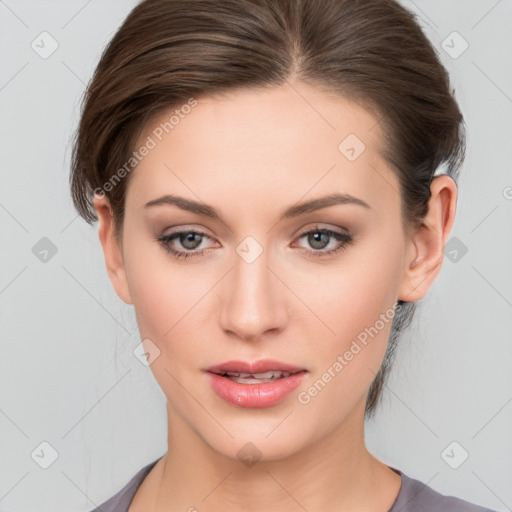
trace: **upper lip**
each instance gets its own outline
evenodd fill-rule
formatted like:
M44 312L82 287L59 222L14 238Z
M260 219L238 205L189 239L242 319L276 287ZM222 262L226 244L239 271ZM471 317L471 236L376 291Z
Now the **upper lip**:
M268 359L251 362L232 360L209 367L206 371L219 374L229 372L246 373L251 374L264 373L270 371L280 371L290 373L294 373L305 370L305 369L278 361L269 359Z

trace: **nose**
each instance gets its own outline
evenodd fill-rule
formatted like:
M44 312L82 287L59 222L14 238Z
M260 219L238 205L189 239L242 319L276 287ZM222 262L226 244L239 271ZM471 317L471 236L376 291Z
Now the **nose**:
M285 279L271 266L267 252L265 250L253 261L247 260L235 253L234 258L234 267L225 279L222 298L220 319L221 327L226 331L245 341L256 341L272 333L275 335L283 329L287 320L286 293Z

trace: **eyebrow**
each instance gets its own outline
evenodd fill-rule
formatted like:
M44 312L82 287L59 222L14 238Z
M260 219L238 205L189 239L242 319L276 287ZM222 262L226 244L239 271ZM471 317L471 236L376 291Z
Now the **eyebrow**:
M354 204L369 209L373 208L364 201L349 194L342 194L336 193L293 205L285 210L281 215L280 220L296 217L304 214L313 212L317 210L335 205ZM144 208L163 205L174 205L189 212L208 217L226 224L218 211L210 205L175 195L165 195L145 203Z

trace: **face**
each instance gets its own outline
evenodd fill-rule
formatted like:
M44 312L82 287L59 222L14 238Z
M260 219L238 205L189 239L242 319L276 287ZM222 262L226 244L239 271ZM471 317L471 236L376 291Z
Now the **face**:
M418 247L403 233L398 179L381 156L381 133L376 118L358 105L302 84L259 91L247 91L200 99L168 134L153 131L173 114L168 111L145 128L138 147L151 137L156 144L134 169L127 191L120 264L110 275L120 298L134 305L141 338L150 341L147 350L159 355L149 366L168 400L169 422L182 425L215 451L235 459L240 448L250 440L268 461L288 456L334 433L362 423L366 393L383 360L391 328L394 304L413 288L410 266ZM238 403L231 383L222 389L234 392L234 402L221 398L212 385L212 375L206 370L227 361L255 362L270 359L304 370L294 381L295 388L283 397L278 384L263 401L243 395ZM304 203L335 195L339 198L326 204L300 208ZM191 203L174 204L169 196L182 198ZM338 201L341 196L350 196L352 200ZM196 202L202 208L185 208Z

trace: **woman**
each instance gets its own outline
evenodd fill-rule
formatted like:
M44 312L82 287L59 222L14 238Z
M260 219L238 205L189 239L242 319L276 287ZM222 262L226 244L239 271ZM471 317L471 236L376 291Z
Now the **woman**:
M95 510L138 511L298 510L365 511L488 510L456 498L442 495L373 457L364 444L364 419L375 411L400 333L410 323L416 302L425 296L441 269L444 245L454 222L457 197L456 180L465 150L463 118L450 90L448 76L411 13L392 0L276 0L198 0L144 0L131 12L105 50L86 95L74 149L71 182L74 204L88 223L97 220L108 273L119 298L134 308L147 362L167 399L168 453L140 470L122 490Z

